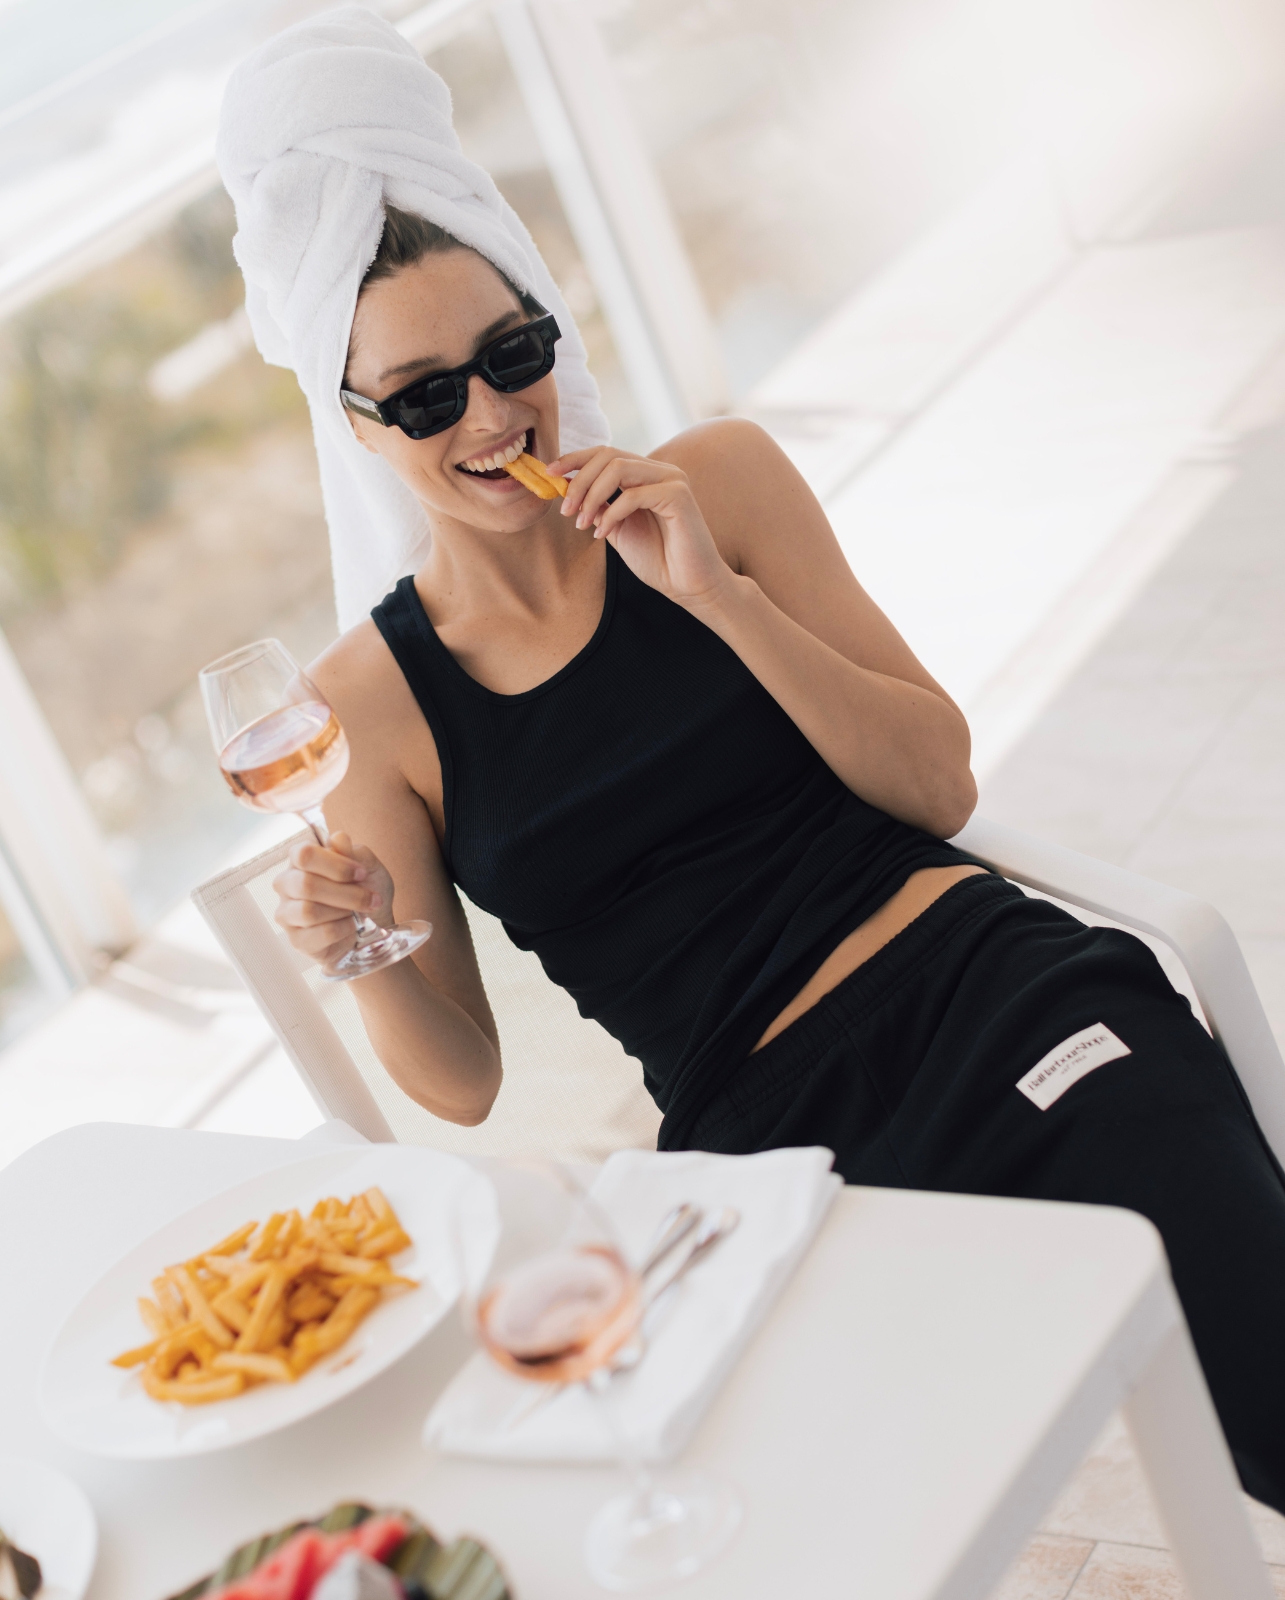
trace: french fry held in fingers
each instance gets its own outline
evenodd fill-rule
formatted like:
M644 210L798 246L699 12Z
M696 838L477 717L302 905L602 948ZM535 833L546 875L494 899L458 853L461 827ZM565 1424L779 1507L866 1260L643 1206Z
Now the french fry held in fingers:
M541 499L548 500L566 495L570 485L567 479L550 472L545 464L524 451L513 461L504 463L504 470Z
M413 1243L384 1194L374 1187L344 1203L334 1196L319 1202L305 1219L297 1210L274 1214L262 1225L250 1222L201 1255L169 1267L152 1284L153 1296L139 1299L139 1312L149 1340L114 1357L114 1366L139 1373L144 1391L153 1399L195 1406L232 1398L261 1383L292 1383L324 1357L339 1349L388 1292L419 1285L392 1270L391 1259Z

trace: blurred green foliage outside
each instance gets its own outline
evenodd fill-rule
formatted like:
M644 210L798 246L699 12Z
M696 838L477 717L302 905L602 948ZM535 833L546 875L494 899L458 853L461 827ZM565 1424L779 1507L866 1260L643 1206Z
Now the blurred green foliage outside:
M230 200L219 190L190 205L171 226L125 255L0 324L0 620L52 602L100 578L119 561L133 532L166 506L182 451L234 449L251 431L293 415L306 426L306 410L292 376L256 361L239 363L236 385L206 384L183 402L158 401L149 390L148 375L158 360L237 308L244 290L229 246L234 227Z

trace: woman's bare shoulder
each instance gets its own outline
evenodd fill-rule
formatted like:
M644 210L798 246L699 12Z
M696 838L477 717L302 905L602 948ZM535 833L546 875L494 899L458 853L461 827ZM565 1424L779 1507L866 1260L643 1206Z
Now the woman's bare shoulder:
M744 571L763 540L776 538L784 520L796 527L800 517L824 519L808 485L774 439L761 426L743 417L715 418L689 428L652 452L652 458L678 466L687 475L697 502L724 557L735 570Z
M322 651L307 668L308 674L324 691L335 690L346 697L375 695L398 669L389 649L372 619L366 619L343 633Z
M341 722L359 737L373 733L382 738L423 720L405 677L374 622L368 618L342 634L318 656L306 670L334 708Z
M783 456L771 437L761 426L744 417L718 417L693 425L652 451L651 458L679 465L689 476L694 472L713 477L721 477L760 464L764 457Z

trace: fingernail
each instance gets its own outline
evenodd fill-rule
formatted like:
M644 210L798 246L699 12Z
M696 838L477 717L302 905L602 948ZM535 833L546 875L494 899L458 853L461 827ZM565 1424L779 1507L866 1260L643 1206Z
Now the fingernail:
M368 903L371 908L379 907L383 902L382 894L374 893L368 897Z
M564 500L560 509L562 515L565 516L570 515L572 507Z
M354 880L359 882L364 881L367 876L367 869L359 865L354 871Z
M577 517L576 524L577 528L582 529L586 527L589 521L583 512Z

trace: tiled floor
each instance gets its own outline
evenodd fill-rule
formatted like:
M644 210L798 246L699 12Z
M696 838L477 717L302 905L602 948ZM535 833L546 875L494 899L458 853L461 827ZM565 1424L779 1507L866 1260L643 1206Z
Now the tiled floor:
M1109 1425L1070 1484L1043 1520L1040 1530L990 1600L1184 1600L1186 1593L1175 1567L1144 1478L1123 1423L1117 1416ZM1285 1517L1247 1500L1252 1522L1279 1596L1285 1597Z

